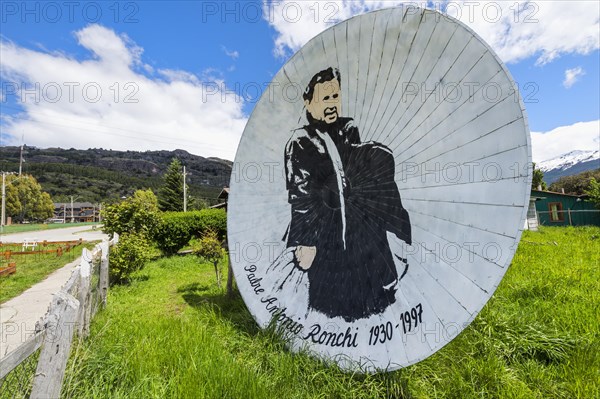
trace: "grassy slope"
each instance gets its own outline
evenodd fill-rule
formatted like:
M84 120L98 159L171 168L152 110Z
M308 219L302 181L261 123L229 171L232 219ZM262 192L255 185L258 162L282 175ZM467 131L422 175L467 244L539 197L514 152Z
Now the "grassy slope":
M448 345L425 361L394 373L362 376L346 374L303 355L290 354L272 333L258 330L240 298L229 300L216 288L210 264L200 265L193 257L161 259L148 265L130 286L115 287L110 290L108 308L95 318L90 339L76 348L71 359L63 393L65 397L163 398L168 397L212 398L486 398L599 398L598 372L600 365L599 294L600 228L547 228L538 233L526 232L513 263L497 292L472 325Z

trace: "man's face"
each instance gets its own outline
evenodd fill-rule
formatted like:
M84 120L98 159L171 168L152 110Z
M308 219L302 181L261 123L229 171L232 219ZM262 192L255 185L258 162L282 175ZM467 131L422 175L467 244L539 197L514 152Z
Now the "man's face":
M312 101L305 100L305 107L314 119L325 122L328 124L334 123L337 119L341 110L341 104L340 85L336 78L332 80L316 84L314 89Z

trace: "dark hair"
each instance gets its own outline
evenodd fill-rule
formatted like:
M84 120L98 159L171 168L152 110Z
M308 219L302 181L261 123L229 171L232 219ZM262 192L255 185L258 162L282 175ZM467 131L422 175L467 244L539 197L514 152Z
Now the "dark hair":
M336 78L341 88L341 78L339 70L335 68L330 67L321 71L314 75L305 90L303 94L303 99L308 101L312 101L316 84L330 81Z

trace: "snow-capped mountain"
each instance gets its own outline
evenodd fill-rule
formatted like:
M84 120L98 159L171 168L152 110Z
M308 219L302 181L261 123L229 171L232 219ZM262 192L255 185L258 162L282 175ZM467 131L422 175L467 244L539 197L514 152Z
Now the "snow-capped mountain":
M600 150L590 151L584 151L576 150L561 155L552 159L546 160L536 164L536 168L538 168L544 172L544 181L549 184L557 180L561 177L580 173L584 171L600 168Z

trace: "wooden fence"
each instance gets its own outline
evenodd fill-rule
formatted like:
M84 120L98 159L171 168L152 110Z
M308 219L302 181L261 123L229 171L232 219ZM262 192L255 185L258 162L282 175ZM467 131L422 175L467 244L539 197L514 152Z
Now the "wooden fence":
M588 209L578 210L566 209L568 210L544 211L537 211L538 223L545 226L572 226L593 225L600 226L600 210L590 210Z
M104 241L92 250L83 249L80 265L73 272L66 284L54 295L47 313L36 326L35 334L0 361L0 391L5 389L4 384L19 365L34 358L40 348L33 380L27 381L28 387L20 387L22 393L13 396L36 398L56 398L60 396L65 371L73 339L76 335L80 339L86 338L89 334L90 321L99 309L106 306L106 302L109 280L109 248L119 240L117 235L110 241ZM19 385L23 385L19 380Z
M50 254L55 253L60 257L64 252L68 252L73 248L83 243L82 239L79 240L54 242L45 241L41 242L34 241L30 242L25 241L22 243L4 243L0 242L0 254L7 262L12 256L27 255L33 255ZM17 251L9 249L2 249L2 247L19 247L19 246L23 247L21 251ZM48 249L47 246L56 246L56 248Z

